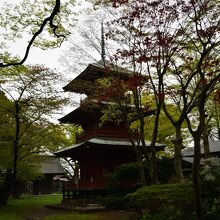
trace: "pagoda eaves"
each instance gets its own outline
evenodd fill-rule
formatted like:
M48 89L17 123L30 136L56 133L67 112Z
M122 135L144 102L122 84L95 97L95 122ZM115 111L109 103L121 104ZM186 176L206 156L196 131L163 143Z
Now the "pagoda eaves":
M97 79L102 78L106 76L116 76L122 79L126 79L130 76L131 76L133 72L125 68L120 67L116 65L111 64L109 61L105 61L105 65L104 65L102 60L96 63L89 64L85 70L80 73L77 77L70 82L70 83L63 87L64 91L77 92L75 93L90 94L91 92L91 86L94 86L94 83Z

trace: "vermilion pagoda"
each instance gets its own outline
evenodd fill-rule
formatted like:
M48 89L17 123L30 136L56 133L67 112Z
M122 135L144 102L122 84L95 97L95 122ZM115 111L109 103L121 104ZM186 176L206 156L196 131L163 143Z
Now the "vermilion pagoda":
M113 66L106 62L105 61L105 66L102 61L90 65L78 76L67 85L64 88L65 91L87 94L86 101L81 103L91 103L86 106L82 105L62 118L60 119L61 123L68 123L81 125L84 131L81 135L76 138L76 144L55 153L57 157L70 157L75 161L77 161L80 168L80 178L78 184L69 184L64 190L64 199L72 199L87 196L96 193L104 192L106 188L106 174L112 171L117 166L125 163L136 162L136 155L129 139L127 131L123 122L116 124L111 121L107 122L100 128L100 119L102 115L101 109L106 105L112 104L114 103L102 102L98 102L92 98L93 93L93 89L95 89L96 84L96 80L102 78L107 74L111 73L111 76L117 75L126 80L129 74L126 69ZM165 146L162 144L157 144L157 150L162 150ZM152 114L152 111L147 111L146 115ZM146 141L148 146L150 143Z

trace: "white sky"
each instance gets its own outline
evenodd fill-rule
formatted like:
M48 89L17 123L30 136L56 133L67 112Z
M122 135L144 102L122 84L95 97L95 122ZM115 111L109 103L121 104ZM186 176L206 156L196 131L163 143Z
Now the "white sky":
M52 49L44 50L40 50L42 49L32 47L30 51L29 55L26 62L24 63L29 64L44 64L49 67L52 68L59 68L60 64L58 62L60 51L62 47L60 48L55 49L51 50ZM10 53L14 55L18 55L19 57L23 58L27 45L27 41L30 40L31 36L27 36L26 39L20 39L16 40L16 42L11 44L9 50ZM18 3L21 1L19 0L0 0L0 10L6 1L6 3Z
M31 47L29 55L25 63L26 64L43 64L53 69L55 68L61 71L63 71L66 69L61 65L63 65L60 61L61 55L66 48L67 44L64 42L59 48L43 50L35 47ZM10 44L9 52L14 55L18 55L19 57L23 58L27 45L28 40L30 40L32 36L25 36L25 39L20 39L15 41L17 42ZM10 3L18 3L22 1L20 0L0 0L0 11L5 2ZM84 0L77 0L81 5L80 7L76 6L76 10L83 7L88 6L88 4L84 3L83 4Z
M59 59L61 52L65 45L63 44L60 48L43 50L35 47L30 48L30 52L27 59L25 63L28 64L43 64L51 68L56 68L61 69L61 65L59 61ZM22 40L18 40L17 42L12 45L9 51L14 55L17 55L21 57L21 59L24 55L26 49L27 43L27 41Z

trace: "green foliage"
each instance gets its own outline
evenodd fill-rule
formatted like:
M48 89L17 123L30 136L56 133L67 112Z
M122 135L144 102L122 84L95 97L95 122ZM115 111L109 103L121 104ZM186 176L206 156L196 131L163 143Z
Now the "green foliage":
M158 160L158 174L159 182L162 183L168 183L172 177L173 177L175 173L174 166L174 160L171 158L163 157Z
M102 110L102 112L103 114L100 119L101 123L100 121L100 126L101 126L106 122L111 121L117 124L118 124L123 121L123 114L118 104L114 104L112 105L105 106L107 107Z
M49 17L53 10L55 5L56 1L39 0L35 1L23 0L16 4L5 4L1 11L0 15L1 19L0 26L3 34L1 34L4 38L6 44L19 38L24 37L24 33L32 35L38 31L44 20ZM57 26L56 34L62 36L66 36L70 34L70 28L75 24L75 18L76 14L73 12L74 8L74 0L68 1L61 1L59 13L57 13L53 20L53 24ZM51 26L47 25L45 29L44 34L40 35L35 43L35 45L44 49L51 47L56 47L60 45L64 39L62 37L58 37L54 34Z
M218 99L218 90L212 94L211 93L211 97L207 100L206 107L206 112L208 115L207 119L206 120L206 129L208 134L215 139L216 138L220 140L220 123L219 125L220 119L220 102Z
M40 164L43 159L39 156L35 154L34 154L26 157L25 159L18 162L18 167L17 180L23 183L25 183L33 180L37 178L43 174L40 171Z
M125 164L121 165L116 168L115 169L113 173L109 173L107 176L108 180L111 181L111 179L119 181L125 181L125 180L129 181L136 180L138 178L137 165L136 163L128 163L130 164Z
M123 190L121 189L125 187L129 188L136 187L138 187L137 186L139 182L140 176L138 167L138 163L129 163L127 164L123 164L119 166L115 167L114 171L112 172L107 174L107 178L108 190L111 192ZM147 175L147 170L145 165L145 170Z
M1 68L0 72L2 81L0 83L0 112L2 117L0 119L0 135L1 139L0 146L1 146L0 151L1 156L0 165L0 172L3 183L6 172L16 170L16 180L23 182L30 181L38 177L39 177L39 164L43 161L43 157L41 155L58 150L59 149L65 147L74 141L75 128L73 126L63 125L59 125L52 122L51 115L56 114L62 105L67 103L66 99L62 98L56 85L59 79L59 75L55 73L47 68L40 66L17 66L19 67Z
M161 185L157 185L147 186L139 189L135 192L127 195L127 199L129 200L129 207L131 208L142 209L146 210L146 214L150 214L151 215L157 213L168 213L175 212L177 216L181 215L182 217L187 215L192 212L193 208L192 201L192 186L188 184L163 184Z
M157 142L166 144L166 147L170 148L168 149L172 151L173 151L173 145L172 141L175 137L175 129L174 127L163 111L161 111L158 129ZM145 136L147 140L150 140L152 135L151 131L153 130L154 125L155 115L153 115L145 118ZM173 119L177 121L181 114L178 105L173 104L170 104L166 107ZM144 103L146 103L146 105L150 106L151 109L156 109L155 100L153 96L148 94L143 94L142 98ZM187 131L182 130L182 132L184 136L189 135ZM183 124L182 128L186 128L186 123L183 123Z
M108 189L111 191L119 190L125 186L129 187L137 187L139 184L140 179L140 175L137 161L133 163L123 164L115 168L113 172L107 174L107 179ZM158 160L158 169L159 181L162 183L168 183L174 174L174 168L173 159L163 157ZM147 166L145 162L144 164L144 168L146 177L148 178L149 174L148 175Z
M145 215L145 212L140 220L184 220L186 219L183 219L182 214L179 210L180 209L178 209L174 207L170 208L166 208L166 207L159 212L161 213L150 214L146 213ZM187 219L190 220L190 218Z
M201 175L202 194L203 198L203 204L207 219L218 219L213 217L217 216L220 217L219 213L220 211L220 159L218 158L211 158L206 160L206 165L202 168Z
M106 195L108 196L98 198L99 203L106 207L107 208L113 210L119 210L126 209L127 207L127 200L125 196L126 195L126 191L124 192L114 194Z

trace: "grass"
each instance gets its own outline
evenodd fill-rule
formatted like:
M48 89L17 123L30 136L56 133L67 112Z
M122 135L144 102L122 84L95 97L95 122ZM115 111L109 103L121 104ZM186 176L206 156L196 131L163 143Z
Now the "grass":
M0 220L24 220L25 217L30 213L32 213L42 208L43 209L45 205L49 205L58 204L60 203L62 199L62 195L55 195L35 196L30 195L28 196L24 196L19 199L11 199L8 201L8 205L0 207ZM103 212L84 213L72 212L70 213L68 212L64 214L63 213L44 217L43 220L98 220L127 220L129 215L124 212L105 211Z
M45 220L81 220L128 220L128 216L125 212L121 212L105 211L107 212L90 213L86 214L80 213L82 214L76 213L74 213L66 215L54 215L48 216L42 219Z
M46 205L51 205L60 203L62 198L62 195L52 195L38 196L34 196L30 195L28 196L24 196L19 199L9 199L8 204L5 206L0 207L0 220L23 220L25 215L28 213L32 212L35 210L42 208Z

